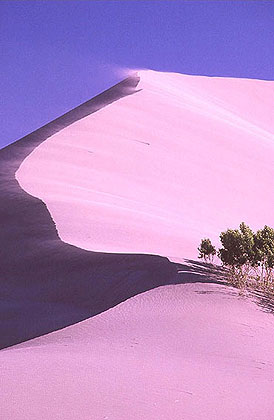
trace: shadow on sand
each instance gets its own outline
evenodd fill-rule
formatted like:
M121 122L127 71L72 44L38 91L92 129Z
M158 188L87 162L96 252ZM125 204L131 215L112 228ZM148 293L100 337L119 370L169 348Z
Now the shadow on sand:
M174 263L176 267L179 279L179 283L197 283L195 282L204 283L211 283L223 285L228 285L226 278L226 271L223 267L207 263L199 262L201 261L190 260L186 259L184 264L178 264Z
M274 314L274 300L273 295L268 294L259 290L255 290L250 292L249 293L249 297L265 312Z
M1 240L0 253L0 348L4 348L73 324L102 312L137 294L162 285L192 282L204 282L224 284L221 280L222 271L218 268L194 261L186 261L185 265L172 263L166 258L153 255L111 254L89 252L64 243L59 239L55 226L43 201L29 195L21 189L15 178L15 173L23 160L44 140L68 125L127 95L134 93L139 80L137 76L132 76L54 121L0 151L0 236Z

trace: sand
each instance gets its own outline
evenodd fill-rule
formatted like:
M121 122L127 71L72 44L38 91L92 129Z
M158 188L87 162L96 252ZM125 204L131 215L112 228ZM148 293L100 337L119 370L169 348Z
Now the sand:
M167 256L178 262L181 258L197 258L197 247L202 237L210 237L217 246L219 233L229 227L236 228L242 220L254 229L273 224L274 191L273 187L274 135L273 120L269 111L273 106L274 83L268 81L202 77L141 70L135 94L125 97L74 123L52 136L38 147L24 160L16 174L17 179L23 189L30 194L43 200L56 224L59 236L65 242L93 251L144 253Z
M238 292L231 288L216 285L188 284L189 285L164 286L139 295L95 317L59 331L27 342L1 352L1 383L0 400L3 419L8 420L50 420L54 419L65 420L99 420L103 419L122 420L168 420L206 420L264 420L274 418L273 389L274 371L273 336L274 320L273 315L262 312L256 304L238 296Z
M1 216L5 222L2 273L3 307L1 319L1 347L29 340L0 352L1 378L0 398L1 414L5 420L59 419L168 420L262 420L274 418L273 387L274 376L273 331L274 317L262 301L240 296L237 290L224 285L220 272L210 274L211 268L183 258L197 259L197 245L202 237L209 236L217 245L219 231L246 221L254 229L273 223L273 163L274 159L272 105L274 82L237 79L200 77L140 70L126 93L121 85L91 103L1 151L0 157L5 183L0 189Z
M0 235L2 245L0 251L0 282L1 294L0 317L0 348L4 348L80 321L95 315L112 307L132 296L160 285L178 283L177 266L169 262L167 258L142 254L114 254L91 252L63 242L59 238L54 221L51 217L46 206L41 200L30 195L21 188L15 177L18 167L31 152L49 137L72 124L108 105L134 92L139 81L138 75L133 75L60 117L0 151ZM192 263L184 266L187 273L192 269ZM185 277L180 274L180 281L186 281ZM33 176L34 183L37 177L36 172ZM204 267L197 267L199 272Z

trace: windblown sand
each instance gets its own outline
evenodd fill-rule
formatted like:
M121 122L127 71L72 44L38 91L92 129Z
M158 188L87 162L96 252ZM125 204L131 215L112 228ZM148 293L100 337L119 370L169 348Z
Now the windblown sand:
M18 170L16 176L23 189L45 202L56 224L60 238L64 241L85 249L110 252L151 253L171 257L175 260L182 258L197 258L197 247L202 237L210 237L217 246L219 233L229 227L236 228L242 220L254 229L273 224L274 180L274 120L270 111L273 107L274 82L254 80L202 77L150 71L141 71L136 93L126 97L78 121L49 138L31 153Z

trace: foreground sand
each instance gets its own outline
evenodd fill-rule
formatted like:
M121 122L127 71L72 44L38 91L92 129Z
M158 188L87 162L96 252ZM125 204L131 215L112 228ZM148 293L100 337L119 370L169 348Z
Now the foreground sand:
M273 315L262 312L259 307L250 301L239 297L234 289L216 285L188 284L189 285L166 286L141 294L95 317L76 325L3 351L1 355L1 390L0 397L1 413L4 420L56 420L99 420L103 419L122 420L183 420L264 420L274 418L273 390L274 370L274 320Z

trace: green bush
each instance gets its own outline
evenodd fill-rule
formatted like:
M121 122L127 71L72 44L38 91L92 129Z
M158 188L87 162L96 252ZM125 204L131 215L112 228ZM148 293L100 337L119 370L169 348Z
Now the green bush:
M215 254L216 256L216 249L212 244L210 239L208 238L204 238L206 239L202 239L200 246L198 248L199 254L198 258L203 258L205 262L213 262L214 256Z
M264 226L264 228L254 233L243 221L237 229L228 229L220 233L220 241L222 246L218 251L218 256L222 262L222 264L228 268L228 276L231 283L236 286L241 287L251 286L264 289L274 294L274 229L268 226ZM216 254L216 249L211 243L210 239L202 239L199 249L199 258L210 259Z
M255 253L254 259L261 269L260 278L261 282L263 282L264 286L268 287L268 289L271 285L273 290L274 288L273 270L274 266L274 229L270 227L265 225L263 229L257 231L254 237L254 255Z

